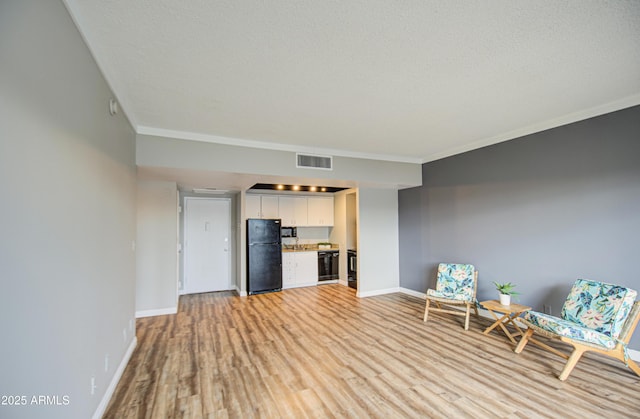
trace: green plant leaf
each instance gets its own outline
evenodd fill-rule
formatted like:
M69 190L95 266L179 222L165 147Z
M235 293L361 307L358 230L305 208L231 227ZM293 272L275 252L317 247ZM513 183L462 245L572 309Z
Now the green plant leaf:
M494 281L493 280L493 284L497 287L496 288L501 294L514 295L519 295L520 293L516 291L514 291L514 289L516 285L511 283L511 282L502 283L498 283Z

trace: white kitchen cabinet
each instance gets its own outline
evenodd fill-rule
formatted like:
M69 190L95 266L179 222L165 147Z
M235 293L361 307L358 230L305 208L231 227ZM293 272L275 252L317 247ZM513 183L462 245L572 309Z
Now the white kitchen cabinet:
M283 226L313 227L324 226L333 226L334 222L334 201L333 197L297 196L284 196L253 194L247 194L245 199L246 205L246 218L281 218Z
M246 218L252 218L275 219L279 218L279 201L277 196L248 194L245 197L246 210L245 212Z
M308 252L295 252L296 256L296 282L297 286L302 286L317 285L318 279L318 257L316 251L312 251Z
M282 218L282 226L303 226L307 225L307 197L291 197L279 196L279 218Z
M295 287L295 269L294 252L283 252L282 257L282 289Z
M279 201L277 196L268 196L263 195L261 198L261 204L262 218L269 219L275 219L279 218Z
M283 252L282 262L283 276L283 288L289 288L309 286L313 286L317 285L318 279L317 252L313 251L304 251L300 252Z
M307 226L333 226L334 222L334 202L333 197L308 197L308 213Z
M261 208L261 197L258 195L251 195L247 194L245 197L245 214L246 218L260 218Z

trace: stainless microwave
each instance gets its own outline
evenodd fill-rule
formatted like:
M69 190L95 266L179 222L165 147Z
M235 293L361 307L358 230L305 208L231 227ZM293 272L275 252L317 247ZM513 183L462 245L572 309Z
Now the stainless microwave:
M297 228L295 227L283 227L285 226L281 227L281 237L285 238L292 237L297 237Z

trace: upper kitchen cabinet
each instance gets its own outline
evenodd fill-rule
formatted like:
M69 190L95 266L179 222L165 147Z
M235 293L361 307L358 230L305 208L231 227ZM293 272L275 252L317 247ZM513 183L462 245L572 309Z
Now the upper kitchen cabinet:
M274 195L246 194L246 218L281 218L283 226L310 227L332 227L334 223L334 201L333 197L298 196L292 195L283 196Z
M277 196L248 194L245 196L246 210L246 218L252 218L275 219L280 218L279 213L279 200Z
M282 220L282 226L305 226L308 222L308 205L306 197L280 196L279 199L279 216Z
M309 226L334 226L334 202L333 197L308 197L308 209L307 213L308 217L307 224Z

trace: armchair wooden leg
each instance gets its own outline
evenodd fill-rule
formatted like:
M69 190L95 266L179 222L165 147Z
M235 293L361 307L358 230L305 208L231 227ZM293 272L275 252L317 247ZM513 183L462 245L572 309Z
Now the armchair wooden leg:
M584 352L586 351L586 348L579 347L575 347L574 351L573 351L563 369L559 377L560 381L565 381L568 377L579 360Z
M634 361L630 359L627 359L627 366L639 376L640 376L640 366Z
M426 322L427 322L428 317L428 313L429 309L430 301L429 299L426 300L426 304L425 311L423 321Z
M479 317L479 315L478 308L476 303L474 303L473 306L475 312L475 316L478 317Z
M465 323L465 330L468 330L469 328L470 307L470 304L466 304L466 308Z
M529 328L524 334L521 339L514 351L516 353L521 353L521 352L524 348L528 342L534 331L533 329Z

